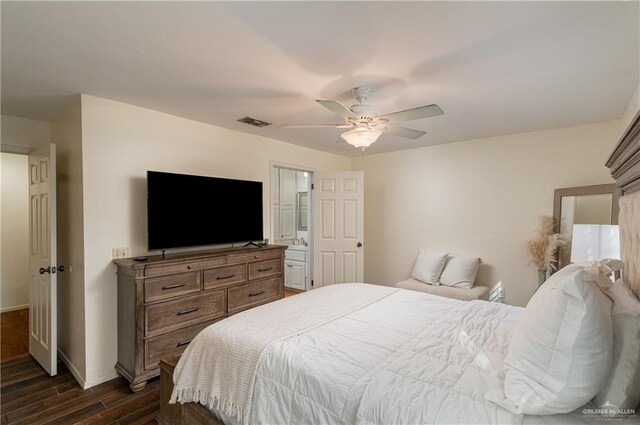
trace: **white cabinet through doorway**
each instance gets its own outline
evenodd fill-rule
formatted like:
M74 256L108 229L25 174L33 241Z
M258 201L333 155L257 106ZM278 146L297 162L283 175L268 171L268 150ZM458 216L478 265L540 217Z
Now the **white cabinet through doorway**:
M308 272L307 261L308 252L301 246L297 247L291 247L285 251L285 287L303 291L307 289Z
M306 263L301 262L297 261L285 260L285 286L291 288L301 290L306 290Z

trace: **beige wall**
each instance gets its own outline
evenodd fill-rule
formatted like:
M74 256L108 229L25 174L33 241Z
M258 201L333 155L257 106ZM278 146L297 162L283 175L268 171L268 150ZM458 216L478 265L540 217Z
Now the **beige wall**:
M1 311L8 311L28 307L29 297L29 200L28 175L28 159L26 155L3 153L0 156L1 184L1 244L3 248L1 259Z
M635 117L640 111L640 82L635 91L632 95L629 101L628 105L620 122L620 128L621 134L625 131L632 122Z
M1 147L3 152L20 153L25 154L44 146L49 143L50 137L50 123L21 118L6 116L1 116Z
M640 44L639 42L638 55L638 85L635 91L632 95L628 103L628 105L621 120L621 131L624 132L631 123L633 119L640 111ZM637 10L638 16L639 28L638 39L640 39L640 3L636 1Z
M270 237L269 191L270 161L289 163L322 170L348 170L351 164L348 158L321 152L257 136L221 128L121 103L83 95L82 100L84 213L85 245L85 270L87 357L87 382L94 383L111 376L116 359L116 282L115 267L111 262L111 249L118 247L128 247L131 256L146 254L146 170L154 170L256 180L264 182L264 237ZM194 208L199 206L194 199Z
M529 264L526 251L526 241L533 236L540 215L552 213L554 189L559 188L613 182L604 163L619 137L619 120L591 125L503 136L370 156L352 159L353 169L365 171L365 282L389 285L408 277L419 249L447 251L461 255L480 256L484 262L478 280L487 286L501 280L506 290L506 302L524 306L535 290L537 280L535 267Z
M80 96L78 96L66 110L51 126L51 138L57 149L57 213L58 263L66 266L65 272L57 275L58 301L58 348L62 357L81 384L85 384L86 374L85 345L85 303L83 205L82 158L82 138Z

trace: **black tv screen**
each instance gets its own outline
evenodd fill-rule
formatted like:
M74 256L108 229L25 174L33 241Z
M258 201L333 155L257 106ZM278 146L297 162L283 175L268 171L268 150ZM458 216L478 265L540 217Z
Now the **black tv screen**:
M263 240L262 182L248 181L160 172L147 171L148 251L157 250Z

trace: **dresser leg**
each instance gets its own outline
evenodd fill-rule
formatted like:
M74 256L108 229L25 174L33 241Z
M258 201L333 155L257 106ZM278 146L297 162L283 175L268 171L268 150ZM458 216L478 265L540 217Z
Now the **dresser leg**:
M132 392L138 392L145 388L147 384L147 381L141 381L143 382L132 383L130 384L130 388Z

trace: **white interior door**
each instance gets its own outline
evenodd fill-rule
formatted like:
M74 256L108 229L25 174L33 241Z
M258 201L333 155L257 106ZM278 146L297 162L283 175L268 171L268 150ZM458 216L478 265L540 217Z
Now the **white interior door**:
M272 209L272 231L271 233L272 243L275 243L280 240L280 226L279 199L279 169L273 166L271 177L271 187Z
M284 241L289 245L296 237L295 206L296 194L296 171L289 169L279 169L279 212L280 216L279 225L279 240Z
M295 209L293 208L280 206L280 240L292 240L296 238L295 213Z
M295 208L296 190L296 171L289 169L279 169L279 203L281 207Z
M364 172L315 172L314 177L313 203L314 237L313 251L314 259L314 288L337 283L364 282L364 239Z
M30 259L29 322L30 335L29 344L29 352L51 376L57 374L57 294L56 221L56 178L55 145L52 144L29 155L30 237Z

